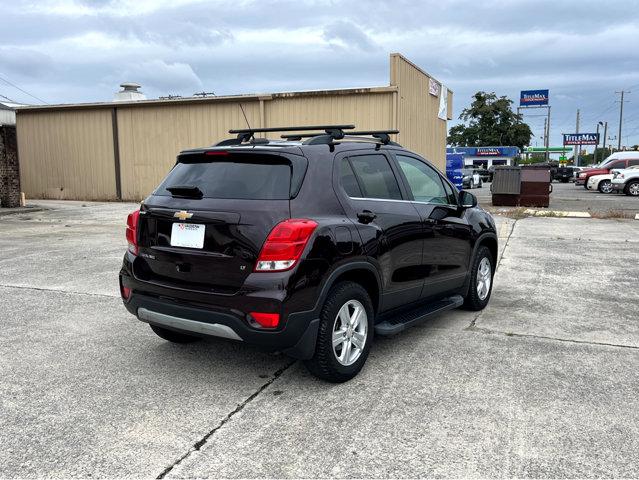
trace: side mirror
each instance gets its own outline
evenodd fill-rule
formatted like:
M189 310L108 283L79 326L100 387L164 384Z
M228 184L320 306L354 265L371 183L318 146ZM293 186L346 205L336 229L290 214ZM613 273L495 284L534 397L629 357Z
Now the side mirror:
M478 203L475 195L467 191L462 190L459 195L459 200L461 208L471 208L476 207Z

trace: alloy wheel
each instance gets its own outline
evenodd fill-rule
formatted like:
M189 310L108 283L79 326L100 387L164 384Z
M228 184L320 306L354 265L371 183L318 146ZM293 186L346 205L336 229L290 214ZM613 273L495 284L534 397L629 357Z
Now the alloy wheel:
M612 183L608 181L604 181L600 186L601 192L604 193L611 193L612 191Z
M368 321L366 311L362 303L356 300L348 300L340 309L335 319L333 327L332 340L333 352L338 362L345 366L349 366L356 362L362 353L366 343L368 332Z
M490 290L492 279L492 270L489 258L484 257L480 262L477 272L476 285L477 293L480 300L482 301L486 299Z
M639 183L633 183L629 185L628 190L631 196L639 196Z

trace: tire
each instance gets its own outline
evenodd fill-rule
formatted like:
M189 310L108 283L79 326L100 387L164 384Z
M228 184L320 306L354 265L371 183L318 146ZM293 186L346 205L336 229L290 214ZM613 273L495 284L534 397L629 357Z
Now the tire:
M603 180L599 182L598 189L600 193L602 193L607 194L612 193L613 189L612 184L610 180Z
M178 343L183 344L190 343L201 340L201 338L196 336L185 334L164 328L156 325L150 324L150 326L154 333L163 339L174 343Z
M373 339L374 311L370 297L362 286L353 282L341 282L331 289L325 301L321 311L317 342L313 358L305 362L307 369L314 375L323 380L334 383L340 383L350 380L360 372L368 356ZM347 324L359 318L359 323L355 324L355 328L344 327L343 318L347 319ZM364 331L363 346L359 348L351 339L358 338L360 342ZM366 318L357 315L363 308ZM334 337L336 341L345 340L333 346ZM348 358L344 358L344 348L348 348L346 354Z
M470 180L469 185L469 189L473 189L474 187L474 181L472 180Z
M481 179L478 186L478 188L483 188L483 182Z
M639 181L637 180L633 180L628 183L623 191L627 194L625 195L634 196L639 196Z
M485 246L480 246L472 264L470 275L471 280L468 293L465 299L464 307L468 309L474 311L482 310L489 302L492 290L495 265L493 257L489 249ZM482 282L484 286L480 291L479 286L481 276L483 278ZM489 269L487 278L485 275L485 269L487 266Z

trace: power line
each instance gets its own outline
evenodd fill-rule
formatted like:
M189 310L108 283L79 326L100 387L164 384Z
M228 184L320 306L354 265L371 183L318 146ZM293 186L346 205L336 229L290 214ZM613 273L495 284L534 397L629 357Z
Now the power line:
M6 96L0 94L0 98L1 97L9 102L14 103L19 103L14 100Z
M41 102L45 104L49 103L36 96L26 91L14 84L7 80L7 79L0 76L0 80L4 81L4 82L31 97L36 99Z

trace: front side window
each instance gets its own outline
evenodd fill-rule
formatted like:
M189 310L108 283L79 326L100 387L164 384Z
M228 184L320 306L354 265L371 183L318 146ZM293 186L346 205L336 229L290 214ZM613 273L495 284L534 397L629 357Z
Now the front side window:
M628 163L629 166L639 166L639 159L630 159Z
M448 200L447 204L453 205L457 205L458 203L458 194L455 194L456 189L450 186L450 184L445 181L443 181L444 189L446 193Z
M432 168L423 162L415 158L401 155L397 155L397 160L407 180L415 201L442 204L448 204L449 201L441 179L438 173Z
M348 160L356 177L358 186L360 187L362 197L366 198L389 199L401 200L402 198L398 183L388 161L384 155L372 154L349 157ZM357 192L353 186L352 191ZM347 192L349 191L344 187Z

